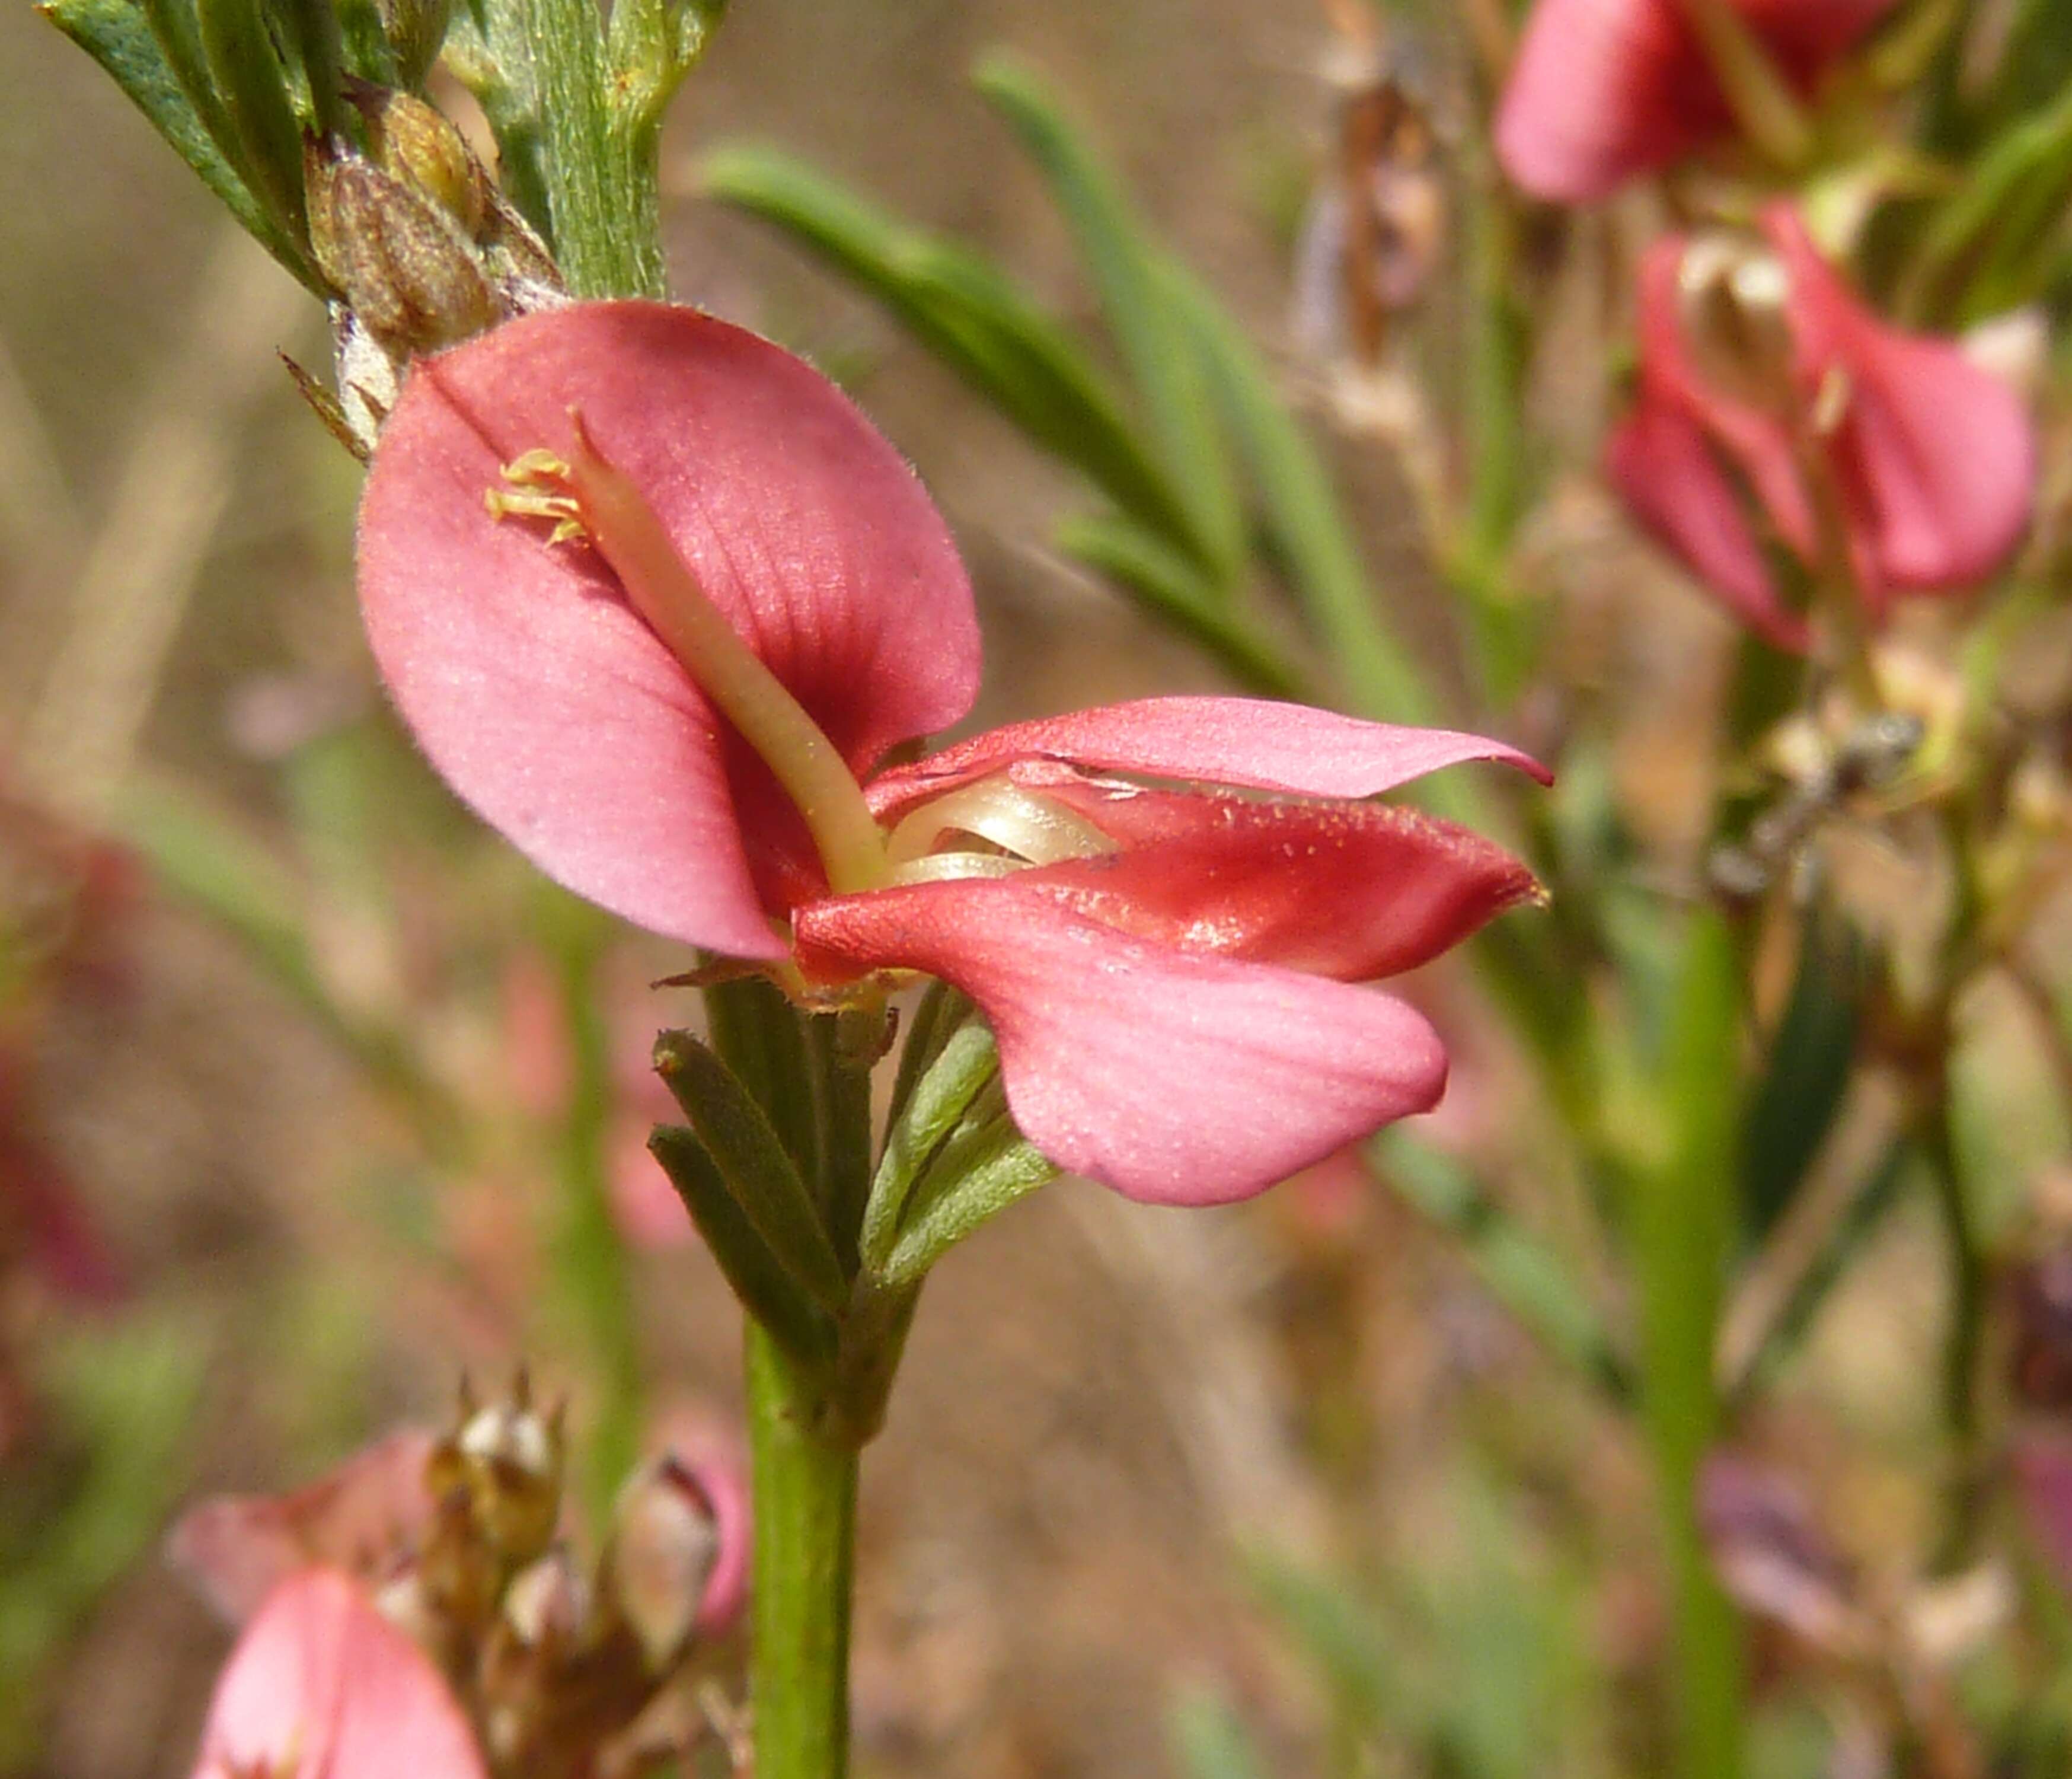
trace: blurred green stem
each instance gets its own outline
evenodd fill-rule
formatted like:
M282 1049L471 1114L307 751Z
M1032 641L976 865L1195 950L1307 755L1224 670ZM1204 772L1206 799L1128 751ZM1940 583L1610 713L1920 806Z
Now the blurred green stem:
M1938 1092L1922 1116L1920 1142L1929 1169L1944 1246L1949 1291L1942 1376L1942 1414L1951 1448L1946 1489L1944 1526L1937 1557L1937 1568L1946 1572L1963 1567L1975 1542L1982 1477L1981 1428L1977 1386L1987 1286L1985 1263L1955 1148L1947 1092Z
M637 1457L645 1419L642 1365L627 1258L610 1200L609 1137L614 1089L610 1025L602 1010L601 966L610 929L605 917L555 891L555 907L546 920L571 1064L569 1094L556 1138L561 1184L561 1217L553 1250L565 1299L579 1320L599 1373L600 1396L583 1481L585 1502L594 1515L602 1515Z
M1659 1156L1638 1167L1631 1181L1630 1232L1638 1279L1642 1418L1654 1452L1674 1598L1676 1779L1733 1779L1742 1769L1742 1658L1737 1623L1712 1574L1697 1521L1697 1492L1703 1462L1721 1420L1714 1357L1726 1263L1735 1237L1741 966L1730 933L1717 913L1701 909L1692 916L1655 1097L1672 1126L1663 1134Z

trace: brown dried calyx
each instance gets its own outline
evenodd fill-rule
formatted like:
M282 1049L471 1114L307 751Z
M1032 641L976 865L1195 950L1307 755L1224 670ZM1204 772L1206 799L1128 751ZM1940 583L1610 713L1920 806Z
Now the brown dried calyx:
M364 458L393 401L409 357L453 344L510 317L563 301L566 290L546 246L502 193L456 127L428 103L410 94L354 81L347 93L364 121L365 150L336 136L305 144L305 180L311 248L320 269L338 292L332 310L339 397L327 404L302 378L304 390L342 441Z

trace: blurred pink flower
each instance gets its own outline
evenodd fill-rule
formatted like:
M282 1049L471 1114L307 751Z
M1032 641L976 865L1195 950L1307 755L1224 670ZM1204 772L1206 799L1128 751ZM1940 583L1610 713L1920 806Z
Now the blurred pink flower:
M278 1779L484 1779L487 1772L467 1719L437 1670L406 1635L384 1620L350 1578L335 1570L313 1567L294 1573L275 1588L245 1632L218 1682L205 1727L194 1779L246 1779L259 1773Z
M1636 516L1748 625L1780 648L1803 651L1808 640L1805 621L1785 605L1750 513L1752 500L1779 542L1811 566L1818 550L1815 500L1802 470L1802 451L1819 451L1831 476L1856 583L1873 620L1882 618L1894 591L1947 591L1988 576L2021 541L2029 520L2037 467L2034 434L2018 396L1947 340L1893 327L1869 310L1819 253L1793 208L1780 202L1762 216L1782 284L1781 320L1789 339L1786 405L1767 407L1747 391L1722 388L1688 333L1683 278L1692 237L1673 235L1650 246L1639 274L1640 380L1634 406L1608 441L1605 471ZM1839 403L1836 412L1815 422L1815 408Z
M376 1588L414 1553L432 1522L434 1505L426 1484L437 1436L421 1428L404 1427L378 1439L314 1481L280 1496L224 1495L203 1501L183 1515L167 1540L167 1555L191 1578L227 1621L242 1625L288 1576L315 1565L350 1571L362 1584Z
M1736 121L1704 49L1675 0L1540 0L1526 27L1498 112L1494 133L1498 156L1508 175L1527 192L1554 202L1582 203L1605 196L1629 179L1661 167L1733 132ZM1788 84L1804 93L1893 5L1894 0L1731 0Z
M946 528L906 464L830 383L767 342L690 311L627 302L580 305L517 321L417 367L381 438L360 513L360 592L381 673L432 761L484 817L567 886L657 933L836 986L882 971L918 970L950 981L977 1002L998 1035L1008 1100L1022 1131L1052 1159L1144 1199L1198 1204L1247 1196L1385 1122L1437 1102L1446 1065L1437 1034L1402 1002L1352 986L1424 962L1536 889L1519 862L1470 833L1364 800L1446 764L1492 759L1539 769L1499 742L1384 727L1290 706L1218 698L1152 700L1006 728L870 776L894 747L958 720L976 695L980 644L968 584ZM866 790L884 886L835 895L800 809L702 688L650 623L705 622L711 602ZM549 547L535 525L501 522L484 504L507 466L546 446L571 452L566 484L656 527L654 554L633 555L623 530L574 548Z

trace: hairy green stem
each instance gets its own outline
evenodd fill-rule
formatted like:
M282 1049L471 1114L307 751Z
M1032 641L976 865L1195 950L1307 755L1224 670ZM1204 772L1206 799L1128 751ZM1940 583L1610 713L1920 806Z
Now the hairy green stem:
M541 160L556 257L574 294L586 297L662 295L666 278L659 230L659 187L653 156L638 150L652 140L621 129L614 117L606 65L604 26L596 0L516 0L543 140Z

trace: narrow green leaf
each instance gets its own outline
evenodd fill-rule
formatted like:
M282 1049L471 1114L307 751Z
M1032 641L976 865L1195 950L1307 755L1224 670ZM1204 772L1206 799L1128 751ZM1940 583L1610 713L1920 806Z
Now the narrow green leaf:
M997 55L983 60L973 78L980 92L1008 121L1045 176L1074 236L1124 364L1138 392L1159 456L1188 511L1194 554L1217 592L1227 594L1242 577L1247 554L1244 514L1205 365L1186 330L1174 326L1165 257L1152 245L1117 182L1091 151L1083 136L1034 70L1012 56Z
M1178 314L1198 339L1213 369L1216 388L1259 488L1272 546L1287 570L1304 614L1342 673L1351 709L1372 719L1406 723L1430 723L1435 707L1416 665L1389 632L1380 615L1330 476L1317 451L1284 406L1264 364L1238 324L1198 282L1177 274L1173 281Z
M2020 117L1980 150L1962 183L1929 220L1903 287L1900 307L1917 323L1947 325L1975 320L1999 304L2021 301L2022 294L2008 289L2012 270L2032 260L2038 243L2058 219L2072 175L2072 86L2068 86L2048 110Z
M1247 690L1270 696L1301 699L1305 690L1303 677L1273 644L1228 608L1194 562L1135 521L1112 514L1095 514L1069 518L1060 525L1056 539L1059 549L1116 583L1152 616L1193 642Z
M1852 1073L1862 984L1860 944L1844 922L1810 919L1793 988L1763 1071L1741 1116L1739 1175L1745 1240L1759 1245L1794 1200L1840 1109Z
M1881 1224L1885 1216L1898 1199L1911 1149L1903 1138L1892 1142L1855 1191L1842 1215L1836 1220L1818 1254L1798 1279L1740 1376L1733 1380L1729 1393L1735 1404L1750 1400L1770 1382L1799 1346L1852 1260Z
M1557 1255L1518 1225L1459 1164L1397 1126L1374 1139L1368 1151L1380 1178L1424 1216L1458 1239L1478 1275L1493 1295L1555 1353L1592 1378L1616 1400L1625 1402L1633 1392L1634 1381L1626 1362L1614 1346L1594 1304Z
M794 1357L805 1365L817 1366L830 1362L836 1345L832 1323L810 1299L748 1219L696 1131L683 1126L656 1126L650 1136L649 1149L674 1185L709 1250L744 1308Z
M318 133L327 137L340 134L347 128L343 84L344 55L339 15L333 0L275 0L273 9L300 63L306 84L312 121Z
M200 43L212 84L225 101L244 166L257 195L288 236L298 241L306 237L302 172L302 127L290 101L285 72L271 41L259 0L195 0Z
M863 1263L874 1272L882 1270L893 1250L909 1194L917 1180L980 1092L998 1074L997 1047L992 1032L976 1021L958 1028L915 1085L902 1112L890 1126L864 1217L860 1245Z
M800 1174L760 1106L731 1070L708 1048L684 1031L664 1031L657 1037L653 1064L712 1159L724 1183L775 1257L824 1308L838 1313L849 1301L849 1284L821 1217Z
M1181 1690L1174 1699L1168 1715L1169 1737L1176 1765L1185 1779L1265 1779L1265 1768L1247 1729L1227 1698L1219 1690L1196 1685Z
M1421 1732L1430 1715L1426 1702L1416 1695L1383 1628L1364 1603L1337 1581L1267 1553L1255 1553L1247 1563L1248 1580L1264 1605L1288 1627L1299 1648L1329 1683L1334 1694L1363 1728L1408 1724Z
M881 1284L890 1290L918 1283L951 1248L1015 1201L1054 1178L1060 1171L1027 1143L1004 1116L964 1138L953 1139L927 1172L929 1186L939 1177L944 1184L918 1209L894 1247L878 1278Z
M219 141L232 137L229 121L208 84L193 17L179 0L147 0L142 8L133 0L47 0L38 9L100 64L152 125L245 229L301 282L321 297L327 293L319 274L259 203ZM161 19L173 43L191 55L191 63L184 73L157 27Z
M1137 439L1110 389L1078 343L991 263L960 247L902 225L802 163L780 153L747 146L716 150L701 164L700 184L707 194L778 225L861 286L941 359L1042 448L1075 466L1128 513L1179 549L1190 548L1192 525L1185 503Z

